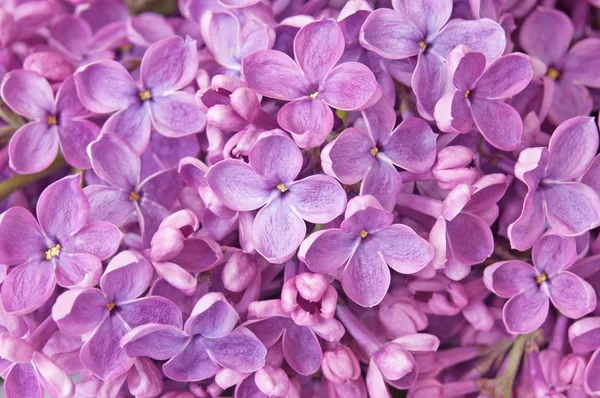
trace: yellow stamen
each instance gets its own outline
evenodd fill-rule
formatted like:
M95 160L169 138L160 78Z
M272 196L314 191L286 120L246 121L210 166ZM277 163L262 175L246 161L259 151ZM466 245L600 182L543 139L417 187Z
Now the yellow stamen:
M62 245L58 244L57 245L49 249L45 252L45 258L46 260L50 260L54 257L58 257L60 254L61 246Z
M131 192L129 196L129 200L134 201L138 201L140 199L140 195L139 194L135 192Z
M56 125L57 125L57 119L56 115L49 115L47 118L47 123L49 126Z
M107 308L109 312L113 310L115 307L115 303L113 302L111 302L107 304L106 307Z
M212 273L210 271L204 272L198 274L197 279L198 286L199 285L203 283L206 282L209 287L212 285Z
M370 150L370 152L372 156L376 156L378 152L379 151L377 147L376 146L374 147Z
M466 90L464 95L466 99L467 98L468 98L471 92L471 90Z
M426 43L422 40L418 42L418 45L423 49L421 50L425 51L427 47Z
M152 95L150 91L151 90L145 90L138 93L139 98L143 101L152 99Z
M122 52L128 52L132 50L133 46L132 44L124 44L116 49Z
M556 68L552 67L550 68L549 68L546 75L550 78L554 80L556 80L560 77L560 73Z
M547 275L544 271L543 273L535 278L536 282L539 284L547 280Z
M280 182L276 187L283 193L284 193L288 190L282 182Z
M360 233L359 235L364 239L365 238L368 236L368 233L364 228Z
M320 94L317 92L315 92L309 95L309 97L313 100Z

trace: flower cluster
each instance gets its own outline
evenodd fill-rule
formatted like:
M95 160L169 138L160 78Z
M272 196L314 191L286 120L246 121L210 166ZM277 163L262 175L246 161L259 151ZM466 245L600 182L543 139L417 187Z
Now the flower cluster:
M600 395L600 170L598 115L600 108L600 0L177 0L4 0L0 2L0 379L6 398L152 398L316 398L587 397Z

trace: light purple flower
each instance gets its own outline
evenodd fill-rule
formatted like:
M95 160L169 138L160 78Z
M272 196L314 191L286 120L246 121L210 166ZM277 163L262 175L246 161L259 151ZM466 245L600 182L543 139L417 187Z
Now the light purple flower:
M545 81L554 82L554 94L552 104L548 113L549 120L556 125L561 123L572 117L589 115L592 109L592 99L587 87L594 88L600 88L600 78L596 72L600 66L600 60L596 55L600 50L600 38L590 38L582 40L576 43L569 49L574 37L574 26L569 17L559 10L542 7L537 7L522 24L519 37L519 42L524 50L531 56L536 58L536 68ZM548 26L554 27L548 30Z
M101 261L113 255L119 247L122 234L115 226L105 222L88 222L89 203L81 187L81 174L66 177L52 184L41 194L37 204L37 215L39 222L23 207L13 207L0 216L0 263L17 266L10 270L2 285L1 297L4 308L9 314L25 314L40 308L52 294L56 284L65 288L92 287L98 282L102 273Z
M478 130L490 144L500 149L509 150L515 149L520 144L523 127L523 123L520 116L516 110L501 101L520 93L529 83L533 73L530 59L523 54L515 53L503 56L486 68L486 58L484 54L472 51L466 46L460 45L450 52L447 57L448 75L452 82L453 90L444 95L436 104L434 114L438 127L444 132L467 133L474 127Z
M164 218L169 214L169 210L178 196L182 183L176 169L168 169L152 175L140 182L140 159L132 146L119 136L114 134L103 134L88 147L93 169L97 176L104 181L107 185L91 185L83 189L90 202L90 208L89 221L106 221L121 227L132 215L136 214L140 225L144 247L149 247L150 241Z
M100 288L82 289L72 289L60 295L52 309L52 316L63 333L80 336L89 333L80 353L80 359L84 366L97 377L106 382L110 382L130 369L134 360L127 356L120 345L121 338L131 329L144 324L163 324L181 328L182 322L181 313L175 304L162 297L139 297L147 290L153 277L153 268L141 254L133 251L123 251L112 259L100 281Z
M266 348L246 327L235 327L239 319L238 313L220 293L207 293L196 304L190 318L186 322L184 328L167 325L150 324L131 330L123 339L121 343L127 353L131 357L147 356L159 360L170 359L162 367L164 374L172 380L181 381L196 381L211 378L222 368L230 369L240 373L251 373L263 367L265 363Z
M207 237L201 237L192 235L198 230L199 222L194 213L188 210L180 210L165 218L152 238L149 256L158 275L175 287L184 291L189 291L195 288L198 283L195 276L190 273L200 273L211 270L223 259L223 253L218 243Z
M362 46L385 58L397 60L417 56L417 63L412 79L412 88L416 96L419 113L427 119L433 119L435 104L448 89L447 80L448 71L444 60L456 46L462 44L468 45L472 49L485 55L487 62L492 62L501 56L506 46L505 30L495 22L486 18L470 21L458 19L449 20L453 6L452 0L398 0L393 2L394 10L384 8L378 9L371 13L362 27L360 39Z
M17 173L30 174L44 170L55 160L60 146L62 154L70 165L77 168L86 169L91 165L85 151L87 145L99 135L100 129L97 125L84 119L92 115L78 100L73 78L69 78L62 84L55 97L51 86L45 79L36 73L22 70L16 70L6 75L0 88L3 99L10 108L31 121L20 128L11 139L9 146L10 165Z
M290 102L284 105L276 116L281 127L292 133L294 140L302 147L314 147L323 143L333 126L333 112L329 107L347 111L364 109L378 101L381 95L381 89L371 71L365 65L354 62L348 62L335 66L344 52L344 38L337 22L331 19L325 19L308 24L299 30L294 41L295 61L282 52L271 50L260 51L246 57L242 63L242 73L248 85L258 93L267 97Z
M223 160L210 168L206 175L206 180L214 193L226 207L239 211L251 211L259 209L252 227L252 240L257 251L269 261L275 263L282 263L292 257L305 236L306 232L305 220L312 223L327 223L342 213L346 205L346 194L342 187L331 177L323 175L314 175L295 181L302 167L303 159L301 151L283 132L273 131L262 136L253 147L249 155L249 163L232 159Z
M597 152L599 143L598 130L592 117L576 117L561 123L551 136L548 148L538 147L524 149L519 156L519 160L515 166L515 176L526 184L528 189L520 216L507 228L512 247L521 250L528 250L544 232L547 224L554 232L566 236L577 236L588 230L600 225L600 197L594 189L579 180L593 162Z
M574 353L583 354L593 353L585 368L584 381L584 385L587 393L591 395L597 395L600 391L600 381L597 376L600 369L600 317L588 317L577 321L571 325L568 331L569 341ZM563 371L560 376L564 376Z
M333 141L326 146L321 153L321 164L326 173L349 185L355 184L362 180L360 195L373 195L380 203L384 209L390 211L394 208L397 196L402 186L402 182L395 165L415 173L422 173L428 171L435 161L437 135L431 129L427 123L415 117L409 117L394 129L396 117L394 110L384 99L362 112L367 132L355 127L347 128Z
M112 61L100 61L87 65L76 72L74 76L79 97L84 106L95 113L113 113L103 126L103 132L116 133L126 138L141 155L149 144L151 127L166 136L175 138L196 133L202 130L205 124L205 116L195 103L193 94L181 90L194 79L197 67L197 51L195 41L175 36L153 44L146 52L142 61L140 73L141 84L136 83L124 67L119 63Z
M402 274L412 274L424 268L434 257L433 247L406 225L392 224L394 218L392 213L385 211L372 195L355 197L349 202L345 215L345 219L340 228L332 228L311 234L302 244L299 253L299 258L314 272L328 274L340 280L345 294L355 302L364 307L371 307L379 304L389 289L391 278L389 267Z
M542 325L548 314L550 301L561 313L570 318L576 319L588 314L596 308L596 295L591 285L581 278L567 270L575 261L576 255L575 240L571 238L564 238L558 235L548 234L539 239L533 247L532 256L534 267L524 262L516 260L499 262L487 267L484 272L484 281L489 290L501 297L510 299L505 305L503 311L503 317L507 330L512 333L531 333Z
M41 397L45 394L53 398L72 398L75 393L75 387L68 373L47 356L42 353L45 344L56 330L56 324L49 318L39 325L27 339L20 339L5 333L0 333L0 374L4 376L3 389L6 398Z

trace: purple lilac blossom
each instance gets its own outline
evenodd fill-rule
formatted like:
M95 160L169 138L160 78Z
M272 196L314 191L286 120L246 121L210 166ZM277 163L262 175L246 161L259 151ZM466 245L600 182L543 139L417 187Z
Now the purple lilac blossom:
M0 6L0 387L7 398L393 398L511 397L524 398L584 398L600 396L600 168L598 114L600 107L600 0L6 0Z

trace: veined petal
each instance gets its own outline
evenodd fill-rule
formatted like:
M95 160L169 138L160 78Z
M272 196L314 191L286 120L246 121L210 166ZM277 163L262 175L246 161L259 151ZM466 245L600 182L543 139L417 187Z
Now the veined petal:
M89 332L99 326L109 314L109 312L106 306L110 301L102 291L98 289L75 289L66 291L58 297L56 302L52 308L52 317L62 332L67 334L79 336Z
M113 133L122 137L135 149L138 154L142 154L147 148L149 144L151 135L152 119L149 104L145 103L133 103L128 107L117 112L110 116L103 126L101 131L103 135Z
M370 152L377 145L369 134L357 128L347 128L340 135L321 152L321 163L326 173L336 178L344 184L355 184L364 178L374 162L377 162Z
M593 287L583 279L573 273L564 270L549 280L549 291L550 299L555 307L563 314L568 317L574 319L578 319L595 310L596 306L596 294Z
M422 269L433 259L434 253L433 247L429 242L418 236L414 230L407 226L399 224L395 224L373 234L373 244L377 246L387 264L398 273L405 274L412 274Z
M303 157L301 152L293 141L285 135L272 135L259 138L253 146L248 156L250 166L268 182L274 186L280 183L289 184L298 176L303 164Z
M149 47L143 57L140 69L140 75L141 81L145 89L150 89L153 96L158 96L167 91L173 91L182 89L190 83L196 74L198 61L196 41L188 38L185 39L179 36L174 36L167 39L160 40Z
M8 147L11 168L21 174L30 174L39 172L49 167L57 156L59 144L57 129L48 127L47 123L43 122L31 122L18 129L11 139Z
M575 262L577 256L576 243L574 238L566 238L559 235L551 234L546 234L539 239L534 246L532 252L532 257L533 263L540 272L544 272L550 277L556 274L560 271L569 267Z
M16 265L27 261L31 258L42 257L47 247L45 238L37 221L33 215L23 207L15 206L0 215L0 261L5 264L10 265Z
M503 309L503 317L506 328L510 333L519 334L531 333L540 327L546 319L549 311L549 299L545 292L535 286L525 291L510 299L505 305Z
M390 271L383 257L378 251L378 245L376 239L364 239L354 253L343 271L341 279L343 289L347 296L356 303L364 307L372 307L380 303L387 292L390 285L391 278Z
M485 268L483 279L486 287L497 295L504 298L509 298L521 293L528 289L535 288L536 284L535 279L538 275L532 266L524 262L516 260L497 262Z
M163 370L166 376L175 381L195 381L208 379L216 374L220 368L217 364L215 364L209 356L203 343L203 338L196 335L182 351L163 365Z
M348 62L337 66L330 71L324 78L318 89L318 96L332 108L349 111L354 110L358 110L372 103L374 95L378 89L378 83L372 71L364 65L356 62Z
M322 175L313 175L288 185L289 193L284 196L286 201L293 210L303 219L309 222L316 223L326 223L331 221L338 216L343 213L346 205L346 193L339 183L331 177Z
M361 185L360 195L373 195L385 210L389 211L394 208L398 194L401 190L402 184L401 178L393 164L387 160L377 159L365 177Z
M88 150L94 171L98 177L116 187L126 190L131 190L139 184L141 166L139 157L132 146L127 143L123 138L115 134L103 134L89 146Z
M333 113L327 104L317 97L313 100L309 99L294 101L284 105L277 114L277 121L282 128L292 133L295 141L302 148L310 148L318 146L322 144L331 130L334 122Z
M137 252L128 250L121 252L111 260L100 280L100 286L110 299L116 302L123 302L135 299L141 295L149 286L153 275L153 271L152 267L146 258Z
M523 130L523 124L520 116L516 110L509 105L501 102L478 98L471 101L471 107L474 121L476 126L488 143L499 149L506 150L511 150L517 147L520 143Z
M212 166L206 173L206 179L209 185L219 199L228 207L234 210L241 211L249 211L257 209L266 204L273 189L247 164L240 160L226 159Z
M453 5L451 0L399 0L392 3L394 8L406 15L424 34L428 36L436 34L446 23L450 17L452 11Z
M271 263L281 264L293 256L297 249L300 245L306 233L306 223L297 215L296 215L286 200L280 197L273 200L259 211L255 218L252 230L252 239L257 251Z
M436 103L450 88L451 83L448 77L448 73L447 68L442 58L432 51L425 53L421 53L418 58L416 67L412 77L412 86L416 96L419 113L426 119L432 120Z
M97 139L101 130L99 126L94 123L87 120L72 120L61 124L60 128L58 128L58 132L62 153L66 160L71 166L82 169L87 169L91 168L91 163L86 150L90 143Z
M341 30L337 22L333 19L323 19L308 24L301 28L296 35L294 42L294 53L298 64L311 83L319 85L325 76L341 57L344 50L344 38Z
M137 85L125 68L117 62L105 60L93 63L85 66L76 72L74 76L79 98L85 107L96 113L109 113L126 108L138 101L137 94L139 90Z
M222 367L236 371L240 373L249 373L254 372L264 366L267 350L257 337L244 327L240 327L223 337L216 339L206 339L204 344L207 348L207 352L211 359Z
M564 182L555 184L545 184L543 190L543 194L546 204L546 213L549 225L558 233L567 236L576 236L590 229L594 228L600 224L600 198L594 190L586 185L576 182Z
M41 307L51 295L55 286L55 276L52 262L48 261L40 261L36 259L13 268L8 274L2 284L1 297L3 306L7 313L14 315L20 315L29 313Z
M146 324L135 328L130 331L122 338L120 343L127 355L133 358L143 356L158 360L164 360L169 359L181 352L190 338L179 328L171 325L151 324Z
M29 119L45 122L45 117L53 112L54 108L54 95L51 87L47 80L37 73L23 70L15 70L10 72L4 77L0 90L2 94L2 98L11 109L17 113Z
M129 199L130 195L130 191L126 191L118 188L109 187L102 185L93 185L85 187L84 191L89 200L90 208L88 219L90 222L105 221L118 226L122 226L135 211L135 205L133 201Z
M573 38L574 32L574 27L570 18L560 10L542 7L537 7L525 20L522 24L519 36L519 42L522 48L530 55L540 59L548 66L556 65L567 52ZM552 26L552 29L547 29L548 26Z
M298 255L301 260L304 261L309 269L314 272L325 273L333 276L337 275L337 270L343 266L348 260L354 249L356 244L357 236L347 233L335 228L315 232L311 234L302 242Z
M416 117L407 118L394 130L389 138L380 149L394 164L414 173L420 173L429 170L435 161L436 153L436 140L437 136L426 122Z
M514 96L524 90L529 83L533 75L533 71L530 58L523 54L517 53L513 53L502 57L497 60L486 70L478 81L473 93L473 97L481 97L489 99L503 99Z
M206 119L206 114L196 105L193 94L181 91L183 92L176 92L163 96L155 97L150 105L152 121L154 127L158 132L167 137L176 138L200 132L205 127Z
M121 240L123 235L119 229L113 224L105 222L93 222L87 224L75 234L67 239L61 241L62 250L71 253L87 253L99 258L100 260L104 260L116 253L119 248Z
M313 373L318 370L322 359L322 350L316 335L309 327L303 326L299 326L293 323L289 323L283 335L282 342L283 355L288 363L294 370L303 375L308 375Z

